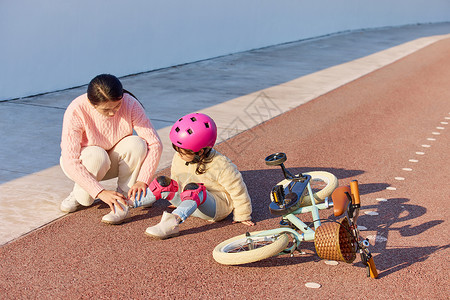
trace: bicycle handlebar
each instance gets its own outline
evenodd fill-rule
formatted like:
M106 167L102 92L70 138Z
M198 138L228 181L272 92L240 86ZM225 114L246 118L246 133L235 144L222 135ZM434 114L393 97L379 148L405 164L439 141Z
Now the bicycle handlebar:
M358 182L357 180L354 180L350 182L350 187L353 198L352 196L352 202L355 201L351 204L358 205L360 205L360 198Z

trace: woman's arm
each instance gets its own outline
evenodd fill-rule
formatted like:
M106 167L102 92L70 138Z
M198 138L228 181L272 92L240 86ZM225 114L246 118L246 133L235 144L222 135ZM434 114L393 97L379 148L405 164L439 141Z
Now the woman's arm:
M62 164L66 173L68 174L70 178L78 184L90 194L94 198L104 189L101 185L82 164L80 159L81 151L81 143L85 129L80 117L69 107L64 116L61 143L61 152Z

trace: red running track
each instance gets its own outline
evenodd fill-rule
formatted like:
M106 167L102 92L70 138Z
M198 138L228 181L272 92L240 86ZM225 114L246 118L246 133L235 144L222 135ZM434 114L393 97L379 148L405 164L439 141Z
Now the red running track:
M149 209L135 209L129 222L118 226L107 226L100 223L101 217L109 211L106 205L99 205L73 213L0 248L0 293L2 299L206 299L310 299L314 297L318 299L385 299L389 298L412 299L449 299L449 227L448 222L450 167L448 118L450 114L450 38L431 45L396 62L335 90L220 144L217 148L232 159L242 172L253 200L255 227L251 230L263 230L277 226L279 219L268 212L268 194L272 186L282 179L281 170L264 165L264 156L281 151L288 154L286 165L293 172L324 170L334 173L344 185L355 179L359 180L363 207L358 223L368 228L361 234L371 237L371 246L380 276L377 280L367 278L359 257L351 264L328 265L318 258L311 242L302 243L304 255L282 256L242 266L222 266L213 260L211 252L219 242L249 230L245 225L232 223L230 218L215 224L191 217L181 227L182 236L164 241L153 240L144 235L145 228L157 223L167 204L161 201ZM305 287L306 282L320 283L322 288L314 289ZM331 211L321 211L322 218L331 216ZM376 216L366 215L365 211L379 212Z

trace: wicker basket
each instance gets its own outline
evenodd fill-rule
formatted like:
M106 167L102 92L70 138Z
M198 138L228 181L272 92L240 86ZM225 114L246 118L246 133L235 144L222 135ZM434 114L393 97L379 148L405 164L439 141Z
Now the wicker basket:
M356 242L349 228L348 218L344 218L339 223L331 222L324 223L316 229L314 242L317 254L320 258L330 260L343 261L350 263L354 261L356 257Z

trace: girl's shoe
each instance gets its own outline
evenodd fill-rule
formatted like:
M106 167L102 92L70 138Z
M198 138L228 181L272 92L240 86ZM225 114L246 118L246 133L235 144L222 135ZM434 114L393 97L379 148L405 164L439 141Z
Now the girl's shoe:
M127 205L123 205L122 203L118 202L120 206L121 206L123 210L120 210L115 204L115 213L111 212L106 215L102 217L102 222L105 223L113 225L118 225L124 222L128 215L129 209Z
M179 223L175 215L167 212L163 212L163 215L160 222L157 225L149 227L146 229L145 233L150 236L159 239L166 239L172 237L179 236Z
M60 205L60 210L65 213L70 213L76 211L80 205L73 195L73 193L70 193L68 197L63 200Z

